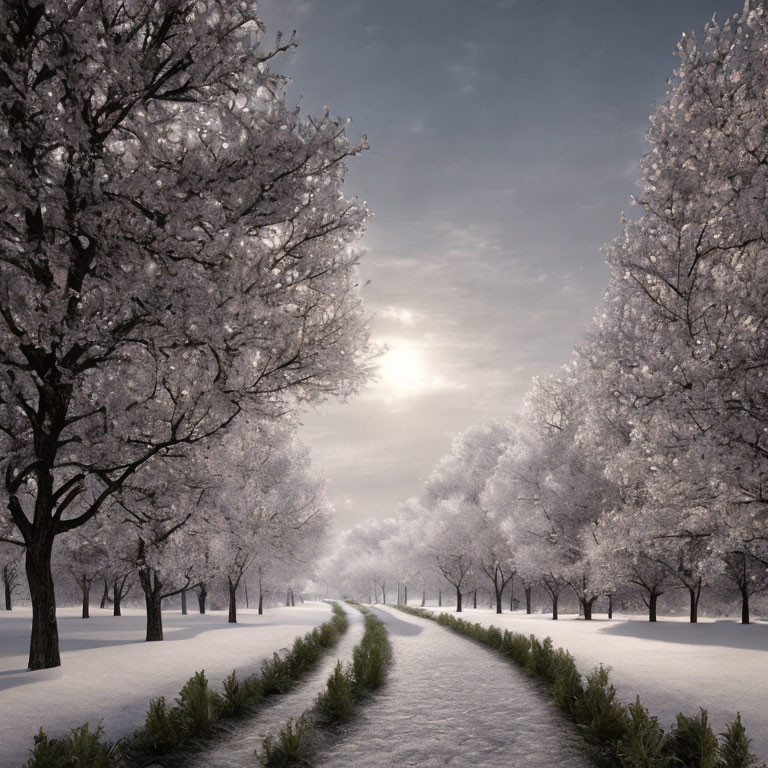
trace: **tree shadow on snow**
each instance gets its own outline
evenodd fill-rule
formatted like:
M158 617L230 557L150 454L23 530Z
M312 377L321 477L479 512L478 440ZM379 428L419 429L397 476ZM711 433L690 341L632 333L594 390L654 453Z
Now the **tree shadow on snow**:
M89 625L92 620L65 616L58 619L63 666L55 669L30 672L24 668L0 671L0 691L46 679L41 673L47 673L60 678L67 665L66 654L70 652L127 645L145 644L144 634L145 630L144 618L140 616L111 617L105 616L94 617L98 623ZM257 633L262 629L289 624L298 628L319 626L310 617L301 615L289 616L283 622L271 617L267 620L245 623L229 624L225 616L192 614L184 620L195 623L177 627L172 615L164 617L164 644L191 639L202 633L251 630ZM15 635L13 647L2 647L2 656L27 656L29 635L28 630L22 634ZM299 628L297 635L304 634ZM215 637L210 642L215 645Z
M764 624L742 625L731 620L723 620L695 624L662 620L657 622L627 621L599 629L600 634L629 637L658 642L680 643L682 644L726 647L747 650L768 651L768 625Z
M390 635L407 636L412 636L420 634L424 629L417 624L410 621L400 619L388 612L374 608L373 610L386 626L387 630Z

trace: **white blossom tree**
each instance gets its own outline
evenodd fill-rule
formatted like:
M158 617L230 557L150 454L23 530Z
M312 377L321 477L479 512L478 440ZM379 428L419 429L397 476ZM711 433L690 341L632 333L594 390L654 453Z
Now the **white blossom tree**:
M611 276L598 326L605 360L606 390L624 407L630 426L635 479L627 472L627 488L636 487L643 503L626 508L660 518L654 537L666 545L660 557L691 594L691 620L695 622L702 578L717 559L731 558L733 553L762 550L768 534L765 493L768 450L766 426L765 369L768 356L768 324L765 191L768 148L764 103L768 69L765 56L768 28L764 3L748 1L740 14L721 25L712 20L701 43L685 36L678 47L680 64L667 97L652 118L648 137L651 147L642 164L641 216L624 222L622 234L606 250ZM632 459L617 457L627 468Z
M350 248L366 215L365 207L340 194L346 159L365 147L348 141L344 124L326 114L306 119L285 103L282 80L269 69L270 58L294 44L280 41L271 51L263 43L263 26L250 4L221 0L37 0L4 0L0 8L0 325L0 453L10 516L18 532L7 539L25 547L33 614L29 668L52 667L60 663L50 560L54 538L87 523L149 461L184 456L183 448L227 427L245 404L265 415L283 412L295 402L354 392L365 373L367 329L357 294L357 253Z

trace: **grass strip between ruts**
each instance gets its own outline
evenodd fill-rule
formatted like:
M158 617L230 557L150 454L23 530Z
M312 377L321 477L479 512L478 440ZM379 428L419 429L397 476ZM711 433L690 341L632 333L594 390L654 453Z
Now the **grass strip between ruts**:
M297 719L288 721L275 736L267 736L257 757L265 768L277 768L300 765L311 765L312 757L318 751L319 735L353 719L364 701L385 683L392 656L392 652L384 623L359 603L347 601L364 614L364 630L363 637L353 650L351 663L345 666L339 661L327 681L325 690L318 695L313 706Z

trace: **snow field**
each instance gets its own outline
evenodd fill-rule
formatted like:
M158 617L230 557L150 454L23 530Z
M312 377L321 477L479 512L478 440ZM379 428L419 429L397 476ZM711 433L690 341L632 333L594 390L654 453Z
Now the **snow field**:
M363 632L363 618L360 612L340 603L346 612L350 627L339 641L338 645L324 655L315 671L300 681L292 691L273 698L274 703L259 709L253 717L233 725L225 737L203 752L190 758L186 764L188 768L241 768L255 766L254 752L261 750L263 739L268 735L276 735L290 718L297 719L312 706L317 695L325 689L326 682L339 660L343 663L352 661L352 648L359 642Z
M629 704L638 697L666 730L674 721L677 713L696 714L700 706L708 711L712 726L718 734L740 712L754 751L761 760L768 760L768 623L742 625L734 620L700 618L698 624L690 624L684 617L662 617L654 624L639 616L621 616L610 621L599 615L589 623L573 615L563 615L555 622L546 614L503 613L499 615L490 609L466 609L458 616L465 620L538 637L551 637L555 646L572 652L580 672L585 673L600 664L611 667L611 679L621 700ZM454 609L426 606L432 610L452 613Z
M521 672L489 650L456 635L430 621L379 607L373 611L385 622L395 657L385 686L359 710L359 715L350 725L339 728L339 740L328 747L313 761L317 768L387 768L394 766L500 768L590 768L590 764L575 745L575 732L536 685Z
M113 617L110 611L91 607L91 619L80 619L79 608L59 608L58 613L63 665L59 669L30 672L26 670L31 611L20 607L9 613L0 612L0 767L15 768L24 764L38 728L42 726L49 735L58 735L87 721L94 725L102 719L107 739L111 740L131 734L143 722L150 699L163 695L171 702L188 678L202 668L215 688L234 669L242 676L257 670L263 659L290 645L299 637L330 618L330 607L324 603L306 603L297 607L269 609L260 617L255 610L238 609L238 625L227 624L227 611L182 615L177 611L163 614L164 642L144 643L145 613L138 609L123 609L123 617Z

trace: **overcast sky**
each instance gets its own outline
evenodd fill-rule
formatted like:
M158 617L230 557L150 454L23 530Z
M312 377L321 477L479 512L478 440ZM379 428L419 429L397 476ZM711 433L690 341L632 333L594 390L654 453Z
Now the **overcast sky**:
M399 502L420 493L423 481L450 444L451 436L488 416L505 417L519 408L533 376L548 374L565 362L598 305L608 275L599 248L618 233L620 213L629 210L653 100L662 100L675 63L674 48L682 32L700 31L714 12L721 19L739 9L740 2L716 0L263 0L259 7L270 32L297 30L299 47L274 67L294 79L289 95L311 113L328 106L334 114L352 118L351 135L367 134L372 149L352 161L344 189L368 202L374 213L363 241L364 294L375 338L391 349L381 362L380 381L353 402L305 414L302 435L329 479L329 491L342 529L366 518L392 516Z

